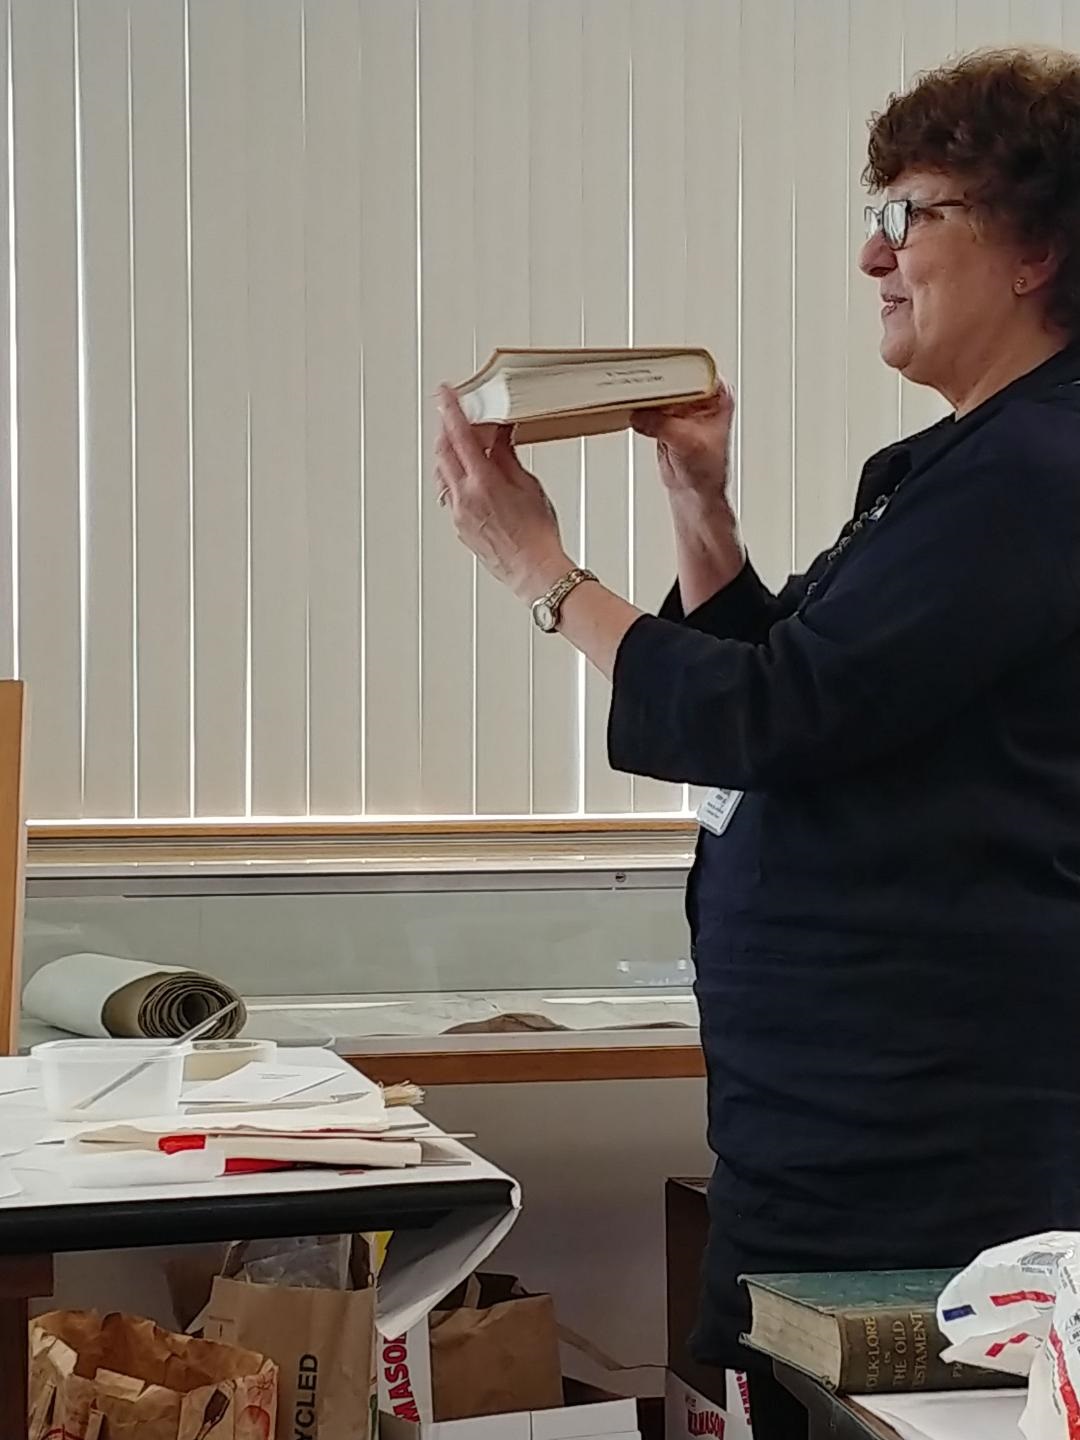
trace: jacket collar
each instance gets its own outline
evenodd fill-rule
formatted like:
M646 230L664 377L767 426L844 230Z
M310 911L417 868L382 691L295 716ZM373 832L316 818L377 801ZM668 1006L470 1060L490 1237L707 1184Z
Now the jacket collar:
M881 493L889 492L910 475L927 467L953 446L980 428L1010 402L1020 398L1052 397L1068 387L1069 398L1080 402L1080 392L1071 388L1080 386L1080 341L1074 341L1025 374L1010 383L960 419L950 414L923 430L896 442L875 453L865 464L858 487L856 512L863 510Z

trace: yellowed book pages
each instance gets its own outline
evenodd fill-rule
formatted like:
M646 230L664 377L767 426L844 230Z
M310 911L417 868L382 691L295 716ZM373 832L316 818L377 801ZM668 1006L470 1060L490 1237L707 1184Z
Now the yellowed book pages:
M467 415L475 423L513 423L515 444L527 444L615 432L629 427L633 411L690 402L714 394L720 382L712 355L701 347L665 347L606 349L592 347L570 350L544 348L496 349L482 368L455 388ZM607 390L619 396L617 402L597 402L595 397ZM576 392L583 398L579 405L567 400ZM588 368L579 378L573 372L578 366Z

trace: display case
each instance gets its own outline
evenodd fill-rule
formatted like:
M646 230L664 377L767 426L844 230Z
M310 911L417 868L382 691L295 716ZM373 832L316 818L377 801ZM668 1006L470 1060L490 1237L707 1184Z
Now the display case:
M437 1083L507 1080L687 1076L702 1073L682 897L692 838L678 830L649 842L567 845L565 837L523 845L432 847L431 853L362 846L253 848L241 856L116 851L32 853L29 869L24 966L26 974L59 955L90 950L200 969L218 976L243 994L249 1009L248 1033L288 1043L329 1044L382 1079ZM26 1039L41 1037L28 1021Z

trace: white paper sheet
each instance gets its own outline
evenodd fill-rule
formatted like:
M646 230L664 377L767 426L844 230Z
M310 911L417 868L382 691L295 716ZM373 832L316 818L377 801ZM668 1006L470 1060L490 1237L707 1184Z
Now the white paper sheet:
M893 1426L903 1440L1025 1440L1018 1424L1026 1402L1026 1391L991 1390L987 1391L959 1391L852 1398L856 1403Z
M185 1085L182 1096L183 1105L227 1107L233 1105L266 1106L293 1099L313 1104L342 1095L369 1096L377 1092L373 1083L353 1072L352 1076L343 1075L338 1064L313 1067L254 1062L229 1075L213 1080Z

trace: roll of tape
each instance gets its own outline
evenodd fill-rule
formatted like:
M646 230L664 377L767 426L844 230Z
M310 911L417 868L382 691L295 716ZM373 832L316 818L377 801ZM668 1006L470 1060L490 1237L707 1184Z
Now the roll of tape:
M211 1040L194 1042L193 1049L185 1063L184 1078L189 1081L205 1081L217 1079L234 1073L252 1062L274 1062L277 1057L277 1045L275 1041L235 1039L231 1040Z

